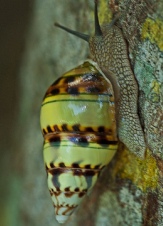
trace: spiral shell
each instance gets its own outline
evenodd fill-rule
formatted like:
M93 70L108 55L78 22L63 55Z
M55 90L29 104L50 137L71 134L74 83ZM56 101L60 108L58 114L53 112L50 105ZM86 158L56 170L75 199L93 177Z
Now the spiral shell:
M92 188L96 182L101 170L110 162L116 151L118 144L116 130L114 103L114 98L112 94L112 87L95 68L89 63L87 62L71 70L55 81L48 89L43 100L41 111L41 126L44 139L44 159L47 175L48 185L55 210L56 218L59 223L64 223L80 203L84 197Z

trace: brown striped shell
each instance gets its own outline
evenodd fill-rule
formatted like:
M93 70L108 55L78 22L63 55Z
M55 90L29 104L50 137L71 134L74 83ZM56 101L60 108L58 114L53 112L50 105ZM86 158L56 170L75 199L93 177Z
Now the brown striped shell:
M52 199L55 210L56 218L59 223L64 223L80 203L84 197L92 188L96 182L101 170L110 162L118 147L117 140L114 104L114 98L112 94L112 87L95 68L89 63L87 62L71 70L63 75L52 84L47 91L44 98L41 109L41 126L44 139L44 160L47 173L48 186Z

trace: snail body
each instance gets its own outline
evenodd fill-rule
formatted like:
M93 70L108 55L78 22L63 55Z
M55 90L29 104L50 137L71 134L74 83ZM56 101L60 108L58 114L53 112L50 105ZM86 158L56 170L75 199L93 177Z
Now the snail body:
M128 149L140 157L143 157L146 149L144 134L140 122L138 114L138 85L134 75L131 69L131 67L127 52L127 46L126 42L123 37L122 32L117 26L113 25L111 26L103 26L101 29L101 36L94 37L90 38L89 42L91 55L93 60L97 63L107 78L109 78L112 83L116 100L116 116L118 137L121 142L125 144Z
M91 58L95 61L107 80L108 79L111 83L114 91L116 110L116 114L117 132L119 140L132 152L143 159L146 149L146 144L144 134L141 125L138 113L138 85L132 70L128 54L126 41L123 36L122 30L115 25L116 18L108 25L104 25L100 27L97 10L97 0L95 2L95 35L91 36L74 31L61 25L57 23L55 25L68 32L88 42L90 49Z
M118 143L116 129L114 105L114 97L112 94L112 87L95 68L95 67L88 62L87 62L67 72L52 84L47 91L44 98L41 109L41 126L44 139L44 160L46 168L48 180L48 185L49 189L55 209L56 217L59 223L64 223L80 203L86 194L91 191L101 171L112 159L118 147Z

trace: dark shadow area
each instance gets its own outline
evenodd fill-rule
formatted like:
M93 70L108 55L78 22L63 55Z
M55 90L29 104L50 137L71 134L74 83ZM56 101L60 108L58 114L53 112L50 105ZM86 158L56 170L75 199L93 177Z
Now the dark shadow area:
M13 134L17 132L14 128L16 121L17 108L19 100L19 70L23 53L25 49L25 45L26 37L27 32L29 23L30 15L32 11L32 2L29 0L23 0L25 1L17 0L12 1L10 0L4 0L0 2L1 7L0 8L0 107L0 157L1 172L0 177L0 201L2 210L0 215L0 219L1 225L6 226L4 222L3 218L5 218L4 213L5 204L8 197L7 191L9 186L9 177L13 171L11 162L14 155L16 158L16 151L13 144L14 143L12 138Z

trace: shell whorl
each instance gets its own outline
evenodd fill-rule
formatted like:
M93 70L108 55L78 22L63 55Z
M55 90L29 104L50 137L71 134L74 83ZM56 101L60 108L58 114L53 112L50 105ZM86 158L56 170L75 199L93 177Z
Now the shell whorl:
M118 132L118 136L121 141L133 152L139 156L143 158L146 147L143 131L140 122L138 114L138 86L131 68L130 62L128 57L126 40L124 40L123 35L120 29L114 25L110 26L102 26L102 36L95 36L90 38L89 43L90 47L91 55L94 61L99 65L100 69L104 72L105 76L111 80L113 86L115 98L117 100L116 107L116 116Z

